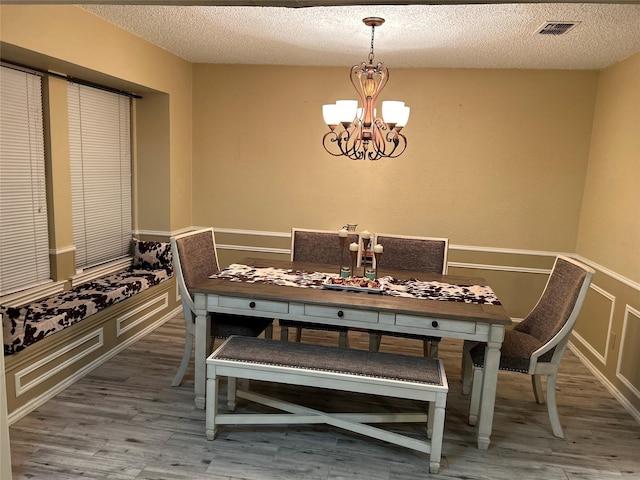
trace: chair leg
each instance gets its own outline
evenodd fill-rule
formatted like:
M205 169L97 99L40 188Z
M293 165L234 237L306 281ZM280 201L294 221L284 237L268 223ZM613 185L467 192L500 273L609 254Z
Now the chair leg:
M264 332L265 338L268 339L272 339L273 337L273 324L272 324L268 326L267 327Z
M427 356L431 358L438 358L439 350L439 342L429 342L425 341L424 344L424 356L427 357Z
M295 341L297 342L301 342L301 340L302 328L298 327L296 327L295 330Z
M227 404L230 411L235 411L237 404L237 377L228 377L227 396Z
M559 438L564 438L563 431L560 422L557 409L556 398L556 391L555 393L557 374L555 373L553 374L549 374L547 378L547 400L549 416L554 435Z
M535 374L531 376L532 383L535 399L538 404L545 404L545 397L544 392L542 386L541 375Z
M191 357L192 347L193 349L194 336L192 332L187 332L185 336L185 345L182 359L177 372L172 381L172 386L179 386L181 383L188 367Z
M280 340L283 341L288 341L288 327L286 326L282 326L281 324L280 329L281 327Z
M348 348L349 344L348 339L348 332L346 331L342 331L340 332L339 333L339 347L346 348Z
M480 396L482 388L483 378L483 368L473 366L473 376L469 412L469 417L468 421L469 425L476 425L479 409L480 400Z
M379 349L381 341L381 334L372 332L370 332L369 335L369 351L373 352L377 352Z

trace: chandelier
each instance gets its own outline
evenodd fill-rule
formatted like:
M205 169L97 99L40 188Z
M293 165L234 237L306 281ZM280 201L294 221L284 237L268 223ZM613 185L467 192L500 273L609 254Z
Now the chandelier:
M339 100L334 104L323 105L323 117L330 130L323 136L323 145L326 151L334 156L346 156L354 160L378 160L382 158L396 158L406 150L407 140L401 131L408 121L410 109L404 102L394 101L382 101L382 119L377 117L376 104L377 98L389 79L389 70L381 63L374 64L374 36L375 28L383 24L385 19L377 17L368 17L363 20L364 24L371 27L371 43L368 61L352 67L350 71L350 81L358 93L362 107L358 107L358 100Z

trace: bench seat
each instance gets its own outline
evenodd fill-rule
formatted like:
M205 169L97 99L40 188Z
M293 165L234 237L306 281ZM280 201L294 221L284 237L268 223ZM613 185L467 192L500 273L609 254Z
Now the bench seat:
M85 283L63 292L20 307L0 306L0 313L3 322L4 354L9 355L16 353L44 338L79 322L111 306L135 295L170 278L173 270L165 268L152 270L131 267L125 270Z
M448 385L442 362L438 359L324 346L312 344L284 342L269 339L232 336L207 359L206 432L209 441L216 437L218 424L283 424L324 423L430 454L429 469L431 473L438 473L440 463ZM247 391L237 390L237 378L322 388L430 402L428 415L417 413L326 413ZM236 398L242 398L280 409L287 414L222 414L218 412L219 379L224 376L229 378L228 402L230 410L235 410ZM416 422L426 422L428 440L416 439L374 427L367 423Z

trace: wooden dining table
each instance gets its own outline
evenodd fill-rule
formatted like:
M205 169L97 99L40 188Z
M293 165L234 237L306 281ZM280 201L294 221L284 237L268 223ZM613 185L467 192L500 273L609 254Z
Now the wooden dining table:
M196 308L195 346L195 405L202 410L205 406L206 360L210 343L210 329L209 314L215 312L343 326L361 329L403 333L486 342L484 375L477 424L477 444L479 449L488 449L493 419L500 354L505 328L512 323L501 304L474 303L394 296L384 294L335 290L328 288L299 288L295 286L223 278L208 278L194 285L191 290ZM415 279L425 282L439 282L455 286L488 285L483 278L433 274L421 272L384 270L378 274L399 279ZM337 273L340 266L281 260L246 258L239 263L243 265L296 271Z

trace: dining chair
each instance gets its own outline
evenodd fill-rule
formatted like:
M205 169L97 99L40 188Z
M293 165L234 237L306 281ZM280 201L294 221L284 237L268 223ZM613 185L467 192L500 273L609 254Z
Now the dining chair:
M379 244L383 246L383 253L377 263L375 256L372 262L379 276L384 276L385 269L394 270L407 270L431 273L445 274L447 269L448 238L410 236L379 233L375 235L373 245ZM424 356L437 357L438 353L438 348L441 338L437 337L393 332L384 332L369 330L370 343L369 351L379 351L382 335L422 340Z
M185 346L182 359L177 372L172 382L172 386L180 385L185 374L191 357L195 334L195 305L189 289L199 281L203 280L220 271L213 228L206 228L174 236L170 239L176 274L176 279L181 297L186 329L185 338ZM211 328L211 338L207 349L211 352L212 339L223 339L233 335L239 335L256 337L264 332L266 338L272 338L273 319L218 313L210 314Z
M338 231L316 230L297 228L291 228L291 260L314 263L334 265L337 273L343 264L347 266L351 264L349 249L351 243L359 243L359 237L357 233L348 233L345 249L340 247ZM287 320L278 320L281 328L281 340L287 341L289 328L295 328L295 341L300 343L303 329L339 332L339 346L348 347L348 328L344 327ZM358 260L356 264L360 266L360 250L358 250Z
M556 437L564 438L557 410L555 390L559 365L590 285L594 272L591 268L565 256L558 256L540 299L530 313L512 329L506 331L501 350L499 369L530 375L536 402L540 404L546 403L541 378L543 374L547 376L546 388L548 411L553 433ZM483 377L485 344L466 341L464 346L465 364L472 366L473 373L469 415L469 423L475 426L479 409L480 393ZM462 371L465 376L470 373ZM465 377L463 383L469 382Z

